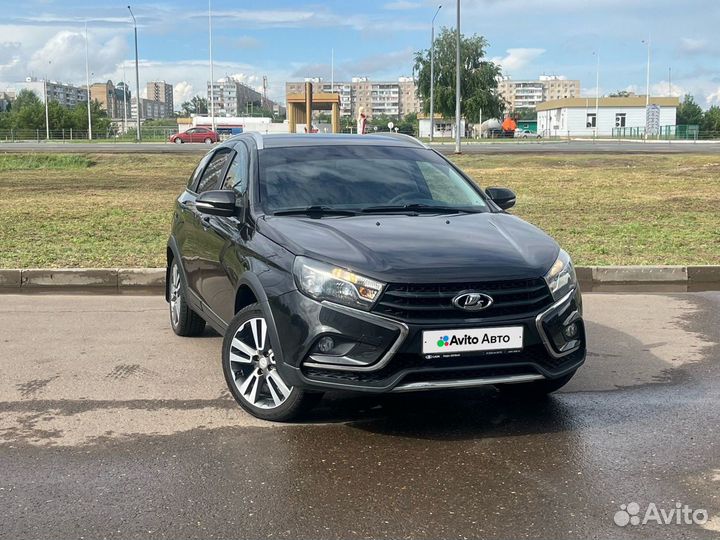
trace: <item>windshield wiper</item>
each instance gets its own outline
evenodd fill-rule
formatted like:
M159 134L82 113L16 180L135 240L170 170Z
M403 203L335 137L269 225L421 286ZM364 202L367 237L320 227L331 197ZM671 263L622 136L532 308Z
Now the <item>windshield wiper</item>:
M385 212L390 213L396 212L439 213L476 213L480 211L466 208L461 208L437 205L431 205L419 203L412 203L414 204L398 205L383 205L367 207L360 210L363 213L381 213Z
M327 215L350 216L357 215L357 211L342 209L319 205L312 205L307 207L286 209L277 211L272 214L275 216L300 215Z

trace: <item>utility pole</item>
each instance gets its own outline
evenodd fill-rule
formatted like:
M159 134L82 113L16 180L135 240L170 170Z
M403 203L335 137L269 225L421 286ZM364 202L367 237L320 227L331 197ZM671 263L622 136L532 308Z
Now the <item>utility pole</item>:
M92 140L91 106L90 88L89 75L89 64L88 45L88 41L87 20L85 23L85 44L86 76L87 98L88 127L88 140Z
M125 62L123 59L123 134L127 133L127 85L125 67Z
M455 153L460 155L461 151L461 68L461 52L460 48L461 44L460 23L460 0L457 0L457 18L456 41L456 130Z
M434 132L434 85L435 81L434 72L434 21L443 5L439 5L432 19L431 26L431 48L430 53L431 57L430 68L430 142L433 142Z
M595 136L597 137L599 130L599 77L600 63L600 59L599 50L595 53L596 55L597 64L596 67L596 88L595 111Z
M214 109L214 70L212 50L212 17L211 0L208 0L208 13L209 35L209 50L210 72L210 100L209 109L211 117L211 127L214 132L216 128Z
M136 84L136 141L140 143L141 139L140 119L141 113L141 102L139 86L139 63L138 48L137 29L137 25L135 17L130 6L127 6L133 20L134 30L135 58Z
M646 82L646 107L649 106L650 90L650 75L651 53L651 39L649 34L647 42L647 59Z
M668 96L671 97L672 97L672 93L671 74L671 67L669 67L668 70Z
M44 89L45 111L46 133L46 139L48 142L50 138L49 123L49 115L48 102L47 79L47 74L44 80Z
M331 48L331 88L330 92L333 93L334 91L334 48Z

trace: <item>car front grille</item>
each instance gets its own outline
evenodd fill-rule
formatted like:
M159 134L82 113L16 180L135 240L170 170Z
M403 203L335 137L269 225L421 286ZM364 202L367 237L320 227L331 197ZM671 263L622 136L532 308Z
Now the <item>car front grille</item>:
M454 320L512 318L521 318L533 315L551 304L553 300L544 278L495 281L431 284L389 284L372 311L397 319L413 322L429 322L435 320ZM459 294L468 291L484 293L494 298L492 305L484 310L473 312L456 308L452 303L452 299Z

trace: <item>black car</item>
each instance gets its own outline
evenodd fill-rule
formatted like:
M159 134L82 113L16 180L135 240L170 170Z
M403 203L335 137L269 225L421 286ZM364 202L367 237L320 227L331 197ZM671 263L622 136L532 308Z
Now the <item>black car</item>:
M177 201L167 252L167 291L173 331L182 337L202 334L206 322L223 335L222 364L230 391L242 407L263 420L289 420L329 390L336 389L370 392L397 392L492 385L522 397L546 394L564 386L583 362L586 350L581 298L571 259L547 234L505 211L516 202L512 191L502 188L482 189L443 156L407 135L264 135L245 133L222 144L203 157Z

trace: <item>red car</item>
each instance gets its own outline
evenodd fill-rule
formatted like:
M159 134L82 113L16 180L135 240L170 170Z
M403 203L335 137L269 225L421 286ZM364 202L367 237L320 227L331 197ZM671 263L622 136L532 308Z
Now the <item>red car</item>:
M201 127L193 127L184 132L174 134L169 137L169 141L177 144L188 143L200 143L211 144L219 141L219 137L218 133L209 129Z

